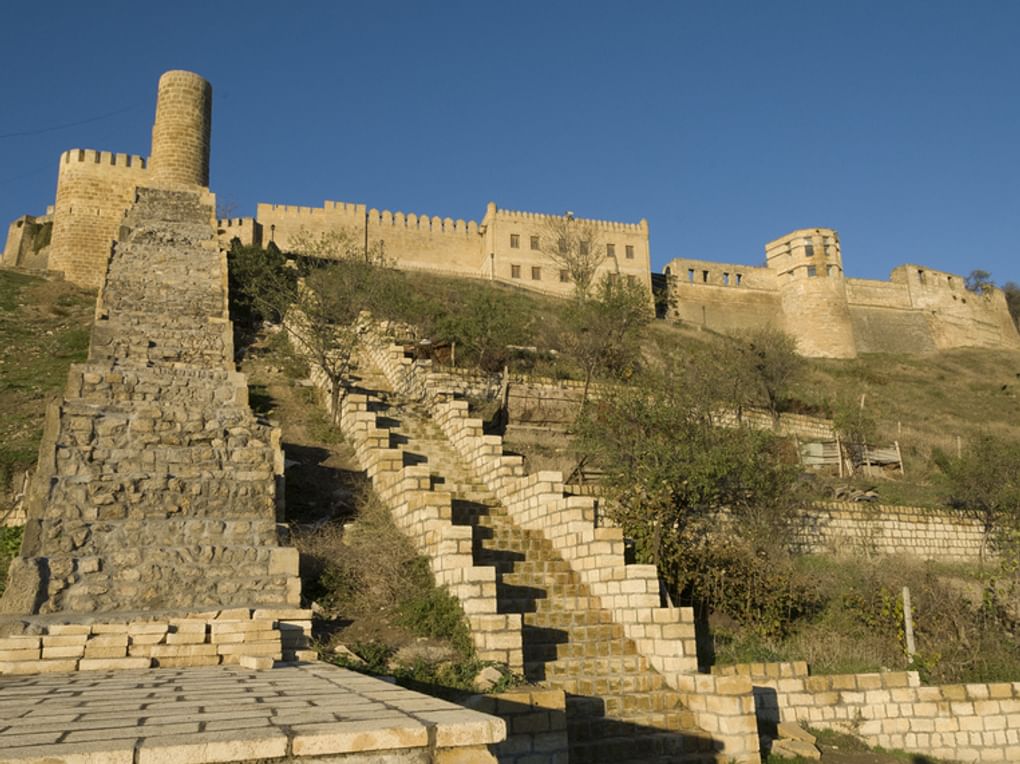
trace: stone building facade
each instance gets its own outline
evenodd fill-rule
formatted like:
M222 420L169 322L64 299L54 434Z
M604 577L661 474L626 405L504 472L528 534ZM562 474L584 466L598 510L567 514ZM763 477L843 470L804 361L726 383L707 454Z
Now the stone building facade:
M480 222L366 208L364 204L326 201L320 208L260 203L255 218L218 221L221 239L239 238L244 243L274 243L286 252L297 234L319 235L329 231L345 230L364 245L380 247L385 257L400 269L422 271L501 282L563 297L573 293L573 285L564 270L544 253L552 225L559 216L502 209L490 201ZM605 258L597 270L596 280L607 274L632 280L651 291L648 225L645 219L636 224L578 219L577 223L593 225L597 232L597 246L605 249Z
M801 354L814 357L852 358L868 352L914 353L970 346L975 347L1020 349L1020 335L1011 317L1002 291L993 288L981 294L965 289L965 277L910 264L894 268L889 281L845 278L839 239L835 229L817 228L797 230L766 244L764 268L683 258L673 259L665 268L672 300L672 315L683 322L717 331L728 332L768 325L784 330L796 338Z

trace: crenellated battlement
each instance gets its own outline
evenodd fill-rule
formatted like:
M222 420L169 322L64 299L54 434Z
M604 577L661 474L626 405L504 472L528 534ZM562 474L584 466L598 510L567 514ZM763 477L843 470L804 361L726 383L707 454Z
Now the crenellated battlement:
M891 271L890 281L899 284L905 284L909 283L931 289L959 292L965 290L966 278L958 274L936 270L912 263L907 263L897 267Z
M373 208L367 212L368 225L387 226L410 229L435 235L470 236L479 234L479 224L474 220L466 221L462 219L442 218L425 214L406 213L399 211L393 212L386 210L379 211Z
M147 158L139 155L89 149L74 148L61 153L59 162L61 173L65 165L82 164L92 164L106 166L111 166L138 171L147 171Z
M217 219L217 227L229 229L232 228L237 228L252 225L255 221L255 219L250 217L241 217L239 218L233 218Z
M495 212L496 219L505 221L544 225L551 220L562 218L562 215L554 215L543 213L510 210L497 208ZM643 219L638 223L626 223L584 218L575 218L576 222L594 225L608 231L642 234L647 232L648 228L647 220Z

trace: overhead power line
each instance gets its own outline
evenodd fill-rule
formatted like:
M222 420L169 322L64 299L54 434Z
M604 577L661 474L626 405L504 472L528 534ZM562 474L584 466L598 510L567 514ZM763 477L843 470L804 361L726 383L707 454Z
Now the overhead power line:
M115 116L139 109L142 105L135 105L100 115L73 122L36 129L16 131L2 134L0 134L0 139L5 139L19 137L32 136L57 131L95 122L110 118Z

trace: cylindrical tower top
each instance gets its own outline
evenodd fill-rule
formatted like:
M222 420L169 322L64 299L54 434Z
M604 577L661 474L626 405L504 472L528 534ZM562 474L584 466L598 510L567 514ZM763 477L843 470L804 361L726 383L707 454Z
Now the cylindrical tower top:
M152 144L149 168L152 182L158 184L208 187L209 183L209 165L211 122L211 85L199 75L189 71L173 70L163 74L159 80L156 112L152 135Z

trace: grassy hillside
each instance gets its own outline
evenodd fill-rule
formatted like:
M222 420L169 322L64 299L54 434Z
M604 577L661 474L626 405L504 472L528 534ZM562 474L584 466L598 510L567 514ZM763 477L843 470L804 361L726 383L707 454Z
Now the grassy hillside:
M8 508L12 483L35 462L46 404L63 390L70 364L85 360L95 303L95 293L77 288L64 282L0 270L0 513Z

